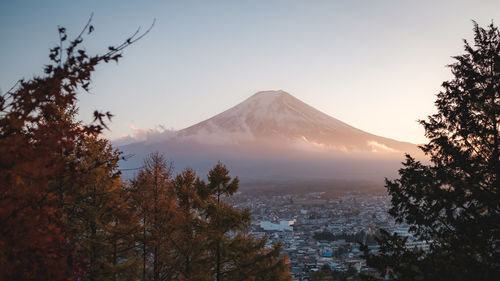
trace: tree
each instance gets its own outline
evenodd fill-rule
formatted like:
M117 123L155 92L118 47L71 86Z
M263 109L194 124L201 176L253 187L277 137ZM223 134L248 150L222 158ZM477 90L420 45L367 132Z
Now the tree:
M227 247L230 251L223 267L225 271L223 275L225 280L249 280L272 281L282 281L291 280L288 260L288 256L280 257L281 249L281 243L276 244L269 248L266 248L267 236L260 239L256 239L252 236L245 233L237 233L230 241Z
M229 176L229 172L226 167L219 162L208 174L208 183L204 189L205 193L203 198L205 205L204 215L208 221L208 228L211 253L210 257L214 262L213 266L215 274L215 279L218 281L222 280L224 272L224 260L227 253L227 248L228 238L226 234L231 231L236 231L242 229L250 220L250 215L247 210L242 212L235 209L223 200L224 198L235 193L238 188L238 178L233 179Z
M278 280L290 280L290 275L287 257L280 257L281 249L279 244L266 249L267 238L255 239L245 231L250 219L249 210L237 210L225 200L238 190L238 178L232 179L226 167L220 163L209 171L207 184L203 181L191 170L187 169L172 179L170 167L163 156L154 152L145 160L145 164L131 183L131 190L134 195L134 204L141 226L136 240L141 249L140 254L142 261L142 280Z
M175 270L175 263L173 248L171 242L176 240L176 236L178 231L178 225L182 224L182 218L177 205L177 198L173 188L171 176L172 172L172 167L166 161L162 155L156 152L151 154L145 159L143 167L132 182L132 188L135 200L135 205L139 213L138 215L141 220L141 231L142 236L140 240L142 251L142 280L172 280Z
M399 222L405 222L411 225L410 230L419 240L425 241L431 246L428 251L409 248L403 238L384 231L378 239L381 246L380 255L370 255L365 246L365 254L368 264L376 269L384 276L400 280L497 280L500 275L500 184L499 143L500 105L500 32L492 23L486 29L479 27L474 21L474 45L465 42L465 54L454 57L456 62L450 65L454 78L442 84L443 90L437 95L436 106L439 112L420 122L424 127L430 142L420 148L430 157L431 164L426 165L407 155L403 168L399 170L400 179L386 181L386 186L392 199L392 206L389 212Z
M239 181L237 177L232 179L227 168L220 162L208 172L208 183L200 186L198 193L202 201L200 213L206 221L206 248L208 252L206 263L212 270L216 281L227 280L287 280L291 279L286 257L280 258L281 247L279 244L270 249L265 249L266 237L257 241L244 231L250 222L250 215L248 210L238 210L224 200L237 191Z
M81 186L76 192L73 200L65 206L66 222L69 228L76 229L78 235L74 239L72 244L78 249L78 256L83 260L87 261L88 267L85 277L89 280L115 280L119 277L123 279L134 279L137 269L138 261L134 258L135 246L133 234L138 228L138 221L131 208L130 192L125 187L121 180L118 168L118 162L120 158L120 153L113 149L109 141L92 136L83 138L80 154L83 156L79 159L78 167L82 172Z
M67 41L66 31L62 26L58 29L60 40L59 44L50 50L50 64L45 66L44 74L27 81L21 80L8 92L0 96L0 280L64 280L86 273L85 261L79 260L72 242L77 235L76 229L69 228L66 222L65 206L71 203L81 186L82 171L77 168L80 157L78 147L82 145L81 136L98 136L106 126L104 119L113 116L109 113L94 112L95 121L87 125L75 120L77 97L80 89L88 90L92 74L99 63L119 60L122 50L142 37L136 33L116 47L109 47L108 51L101 55L89 56L82 45L84 33L91 33L94 29L89 21L80 34L64 48Z
M176 268L178 272L176 276L177 280L213 280L212 275L207 271L205 242L208 236L206 231L206 221L199 215L203 202L199 196L199 192L205 183L198 178L192 169L186 169L175 177L173 184L177 197L179 207L183 217L178 226L179 228L178 239L172 241L172 245L180 255Z

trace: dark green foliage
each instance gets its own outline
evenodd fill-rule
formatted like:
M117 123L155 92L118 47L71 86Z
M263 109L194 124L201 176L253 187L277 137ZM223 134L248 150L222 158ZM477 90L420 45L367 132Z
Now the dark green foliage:
M499 137L500 115L500 32L492 23L485 30L474 23L474 45L465 42L465 54L453 58L457 61L449 66L454 76L452 80L442 83L443 91L437 95L436 106L439 112L420 122L424 127L430 142L421 148L430 158L432 165L425 165L408 156L399 173L401 178L385 182L392 199L392 206L389 212L399 222L405 222L411 225L410 229L418 239L428 242L431 246L429 252L407 249L404 239L383 231L380 237L381 253L374 256L365 251L369 265L379 270L381 274L400 280L497 280L500 275L500 190Z

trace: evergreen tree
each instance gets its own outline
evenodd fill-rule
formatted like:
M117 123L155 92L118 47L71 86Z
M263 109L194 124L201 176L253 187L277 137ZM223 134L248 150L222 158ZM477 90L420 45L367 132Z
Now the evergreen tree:
M237 177L232 179L227 168L220 162L208 172L208 183L200 188L198 192L203 203L200 212L206 220L206 248L208 252L206 263L212 270L215 280L219 281L224 280L287 280L291 278L287 262L287 257L280 258L281 245L276 245L270 249L265 249L266 239L256 240L244 232L250 221L250 215L248 210L239 210L230 205L225 199L237 191L239 181Z
M205 187L206 194L204 198L205 204L205 215L208 221L208 229L211 254L210 259L214 261L213 266L216 280L221 281L225 272L224 264L228 253L227 248L229 238L227 234L230 232L240 230L250 221L250 215L248 211L239 211L235 209L230 205L224 201L225 197L229 196L235 193L238 187L239 178L231 179L229 175L229 171L219 162L213 169L209 171L208 178L208 183Z
M79 188L75 193L73 201L65 206L66 221L69 227L76 229L78 234L74 239L73 243L78 250L78 255L83 260L87 261L88 269L83 277L88 280L116 280L117 277L131 279L135 276L135 271L138 262L134 259L134 244L133 234L139 226L129 206L128 193L124 188L118 170L119 153L115 150L107 140L90 136L83 139L78 163L78 167L82 172L83 177Z
M134 200L133 206L140 224L136 239L139 257L141 261L142 280L291 280L287 257L280 257L281 247L275 244L272 248L265 248L267 238L255 239L245 232L250 220L249 210L237 210L225 200L238 190L238 178L232 179L226 167L219 162L209 173L207 183L199 179L193 171L188 169L171 179L171 169L161 154L153 153L145 161L144 166L131 182L131 190Z
M401 280L497 280L500 275L500 176L499 149L500 99L500 32L492 23L485 29L474 23L474 45L465 42L465 54L453 58L457 61L449 66L455 78L442 84L443 89L437 96L436 105L438 112L421 122L430 141L421 148L429 156L432 163L427 166L408 155L403 168L399 170L400 179L385 182L392 200L392 206L389 212L399 222L405 222L411 225L410 230L417 238L428 243L431 248L427 251L407 248L405 239L384 231L378 240L381 246L379 255L370 255L365 246L365 255L369 265L377 269L383 277Z
M179 228L178 238L171 243L180 256L176 268L178 272L177 276L177 280L213 280L212 275L205 269L209 266L206 263L206 252L204 246L208 236L206 230L206 221L199 214L203 203L198 193L204 184L191 169L187 169L176 176L173 184L177 195L179 208L183 218L178 226Z
M281 249L281 244L275 244L270 248L266 248L267 236L260 239L256 239L252 236L245 233L237 233L230 241L228 247L230 250L228 257L228 261L224 267L226 268L225 280L250 280L273 281L283 281L291 279L288 260L288 256L280 257Z
M112 213L113 219L108 227L109 235L108 241L112 246L112 255L111 260L113 272L112 280L137 280L139 275L141 262L137 257L137 232L140 227L140 222L137 216L132 195L126 183L122 181L119 190L119 205L116 206L116 212Z
M175 271L175 262L172 257L173 253L171 243L176 239L175 236L182 219L179 209L177 208L176 195L172 186L172 181L171 177L172 169L161 154L157 153L152 153L145 159L143 167L132 182L132 188L141 224L140 242L142 246L142 280L171 280Z

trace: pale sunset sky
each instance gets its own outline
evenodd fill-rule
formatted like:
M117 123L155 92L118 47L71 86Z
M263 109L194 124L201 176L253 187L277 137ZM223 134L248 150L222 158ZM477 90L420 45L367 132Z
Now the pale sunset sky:
M83 41L89 53L104 52L110 44L115 46L141 26L144 31L156 18L156 24L148 35L125 51L122 61L100 66L93 76L92 93L80 95L80 117L88 121L94 109L110 111L116 116L105 135L113 139L135 132L133 128L166 128L181 129L217 114L242 101L256 92L264 90L284 90L312 106L355 127L377 135L415 143L425 143L424 131L416 121L434 112L434 101L443 81L452 78L446 65L453 62L451 56L463 54L462 38L472 40L472 19L484 26L491 22L500 23L500 1L487 0L465 1L383 1L338 1L272 0L234 1L21 1L2 0L0 6L0 91L5 92L19 79L42 73L43 65L48 63L49 49L58 42L57 25L66 27L70 38L78 34L92 13L95 31Z

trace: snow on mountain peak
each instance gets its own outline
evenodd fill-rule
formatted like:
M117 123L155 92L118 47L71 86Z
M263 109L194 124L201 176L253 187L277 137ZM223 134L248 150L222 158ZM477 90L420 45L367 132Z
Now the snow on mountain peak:
M287 96L291 96L290 94L282 90L269 90L267 91L261 91L254 94L250 97L247 99L256 99L264 101L272 102L274 99L278 98L282 98Z
M256 93L237 105L211 118L177 132L173 138L179 142L195 142L203 144L228 145L261 145L281 148L287 146L293 149L323 151L335 151L345 153L396 153L400 154L404 151L415 151L416 145L405 143L377 136L360 130L317 110L286 92L282 90L270 90Z

